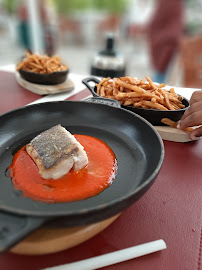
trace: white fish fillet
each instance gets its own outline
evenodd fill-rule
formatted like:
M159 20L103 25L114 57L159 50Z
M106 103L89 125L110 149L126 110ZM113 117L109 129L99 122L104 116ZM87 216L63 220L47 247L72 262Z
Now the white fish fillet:
M34 138L30 143L26 145L26 151L35 162L39 170L41 177L45 179L57 179L63 176L69 172L72 168L76 171L80 170L88 164L88 158L86 153L83 147L70 132L60 125L57 125L43 132Z

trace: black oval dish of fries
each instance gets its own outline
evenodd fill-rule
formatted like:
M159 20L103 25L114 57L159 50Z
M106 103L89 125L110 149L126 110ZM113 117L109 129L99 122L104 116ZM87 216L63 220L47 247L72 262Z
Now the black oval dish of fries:
M44 74L40 73L36 73L20 69L19 72L19 73L23 79L27 81L35 84L50 85L55 85L63 83L67 78L67 76L69 72L69 70L66 70L49 73Z
M185 107L181 109L173 110L165 110L149 109L138 107L121 105L122 108L129 110L139 115L148 121L153 125L157 126L161 126L166 125L161 122L162 117L163 118L168 118L176 122L179 121L186 110L189 106L189 102L184 96L181 102ZM93 82L99 84L100 82L101 81L94 77L89 77L81 81L87 86L87 87L91 92L94 97L101 97L101 96L97 94L97 87L95 86L93 87L88 83Z

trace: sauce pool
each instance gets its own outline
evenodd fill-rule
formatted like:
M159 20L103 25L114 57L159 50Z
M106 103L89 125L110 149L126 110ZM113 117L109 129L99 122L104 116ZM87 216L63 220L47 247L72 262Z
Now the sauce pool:
M85 135L75 135L75 137L84 148L87 154L89 162L84 168L76 172L72 170L64 176L56 180L50 179L43 179L40 175L37 167L32 158L28 155L24 145L14 156L13 162L10 167L10 175L15 189L23 191L23 196L28 197L34 200L48 203L67 202L77 201L89 198L97 195L110 186L115 176L117 168L117 164L115 155L109 146L105 143L97 138Z

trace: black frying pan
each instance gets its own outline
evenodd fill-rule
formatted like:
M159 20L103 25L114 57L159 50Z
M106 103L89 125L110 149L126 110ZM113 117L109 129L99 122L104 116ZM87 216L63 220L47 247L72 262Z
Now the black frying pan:
M51 73L43 74L39 73L31 72L24 70L20 69L19 72L22 78L27 81L32 83L44 85L55 85L63 83L66 79L69 72L69 70L65 70Z
M17 109L0 116L0 251L6 250L18 242L32 231L40 226L45 222L57 218L65 218L65 222L66 226L84 225L103 220L119 213L128 207L140 198L150 187L154 181L161 167L164 156L164 149L162 141L160 137L153 127L147 121L135 114L126 110L120 108L118 102L107 100L110 105L102 104L96 104L104 101L95 98L87 102L78 102L68 101L52 102L37 104ZM11 179L7 176L6 169L11 164L14 153L38 134L56 124L60 124L74 134L84 134L96 137L106 142L115 153L118 163L118 168L116 177L111 186L97 196L81 201L66 203L47 204L42 202L38 202L28 198L22 197L21 191L16 191L13 186Z

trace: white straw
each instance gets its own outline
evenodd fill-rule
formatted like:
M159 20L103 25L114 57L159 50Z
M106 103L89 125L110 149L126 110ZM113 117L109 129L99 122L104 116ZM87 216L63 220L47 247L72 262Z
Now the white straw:
M92 270L118 263L135 258L155 252L165 249L166 249L166 245L164 241L161 239L155 241L128 248L117 251L99 256L94 257L89 259L82 260L77 262L67 264L44 269L42 270Z

